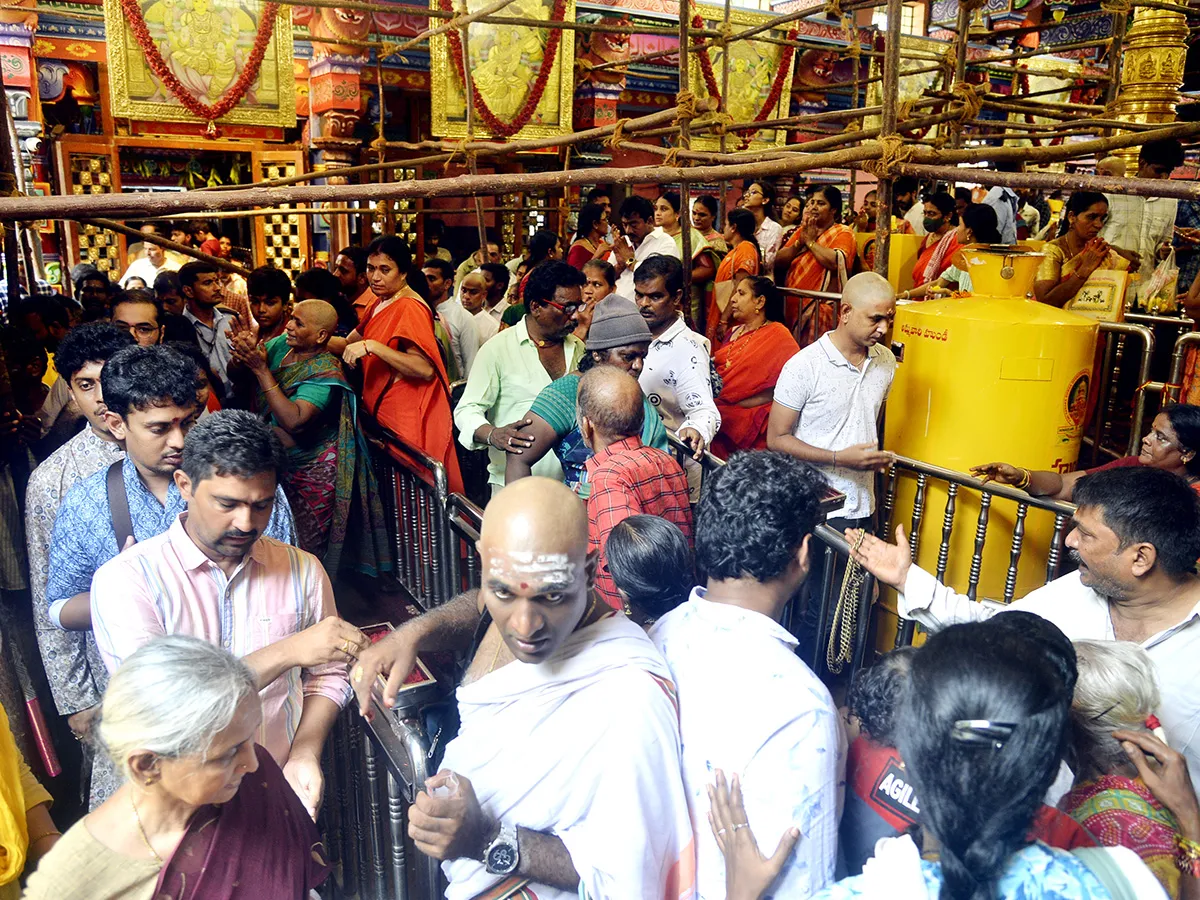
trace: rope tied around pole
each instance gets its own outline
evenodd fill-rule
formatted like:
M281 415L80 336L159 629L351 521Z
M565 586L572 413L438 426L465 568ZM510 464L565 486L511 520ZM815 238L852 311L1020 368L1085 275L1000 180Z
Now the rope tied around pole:
M852 19L849 15L843 13L840 17L840 23L843 30L845 39L847 43L846 56L854 60L860 57L862 53L861 43L855 26Z
M914 111L914 107L917 101L913 100L904 100L899 105L897 111L897 122L904 122L911 118Z
M663 161L663 167L674 168L679 167L679 161L678 156L680 148L676 147L669 148Z
M731 125L735 124L735 118L727 112L714 112L710 119L713 132L718 136L722 136L727 134Z
M694 119L698 117L697 102L697 97L692 91L681 91L676 94L677 109L677 113L674 120L675 124Z
M901 164L910 161L914 152L914 147L906 144L898 134L884 135L876 141L868 142L867 146L878 147L880 154L880 158L876 160L865 160L859 163L860 168L880 178L890 178L895 176L897 167Z
M610 150L615 150L620 149L620 145L626 138L624 132L624 128L632 120L629 118L621 118L615 123L613 133L605 142Z
M734 33L734 27L732 22L721 22L715 27L719 34L718 42L722 45L723 48L727 48L728 42Z
M960 131L968 123L977 118L982 108L983 97L981 92L973 85L966 82L960 81L953 84L951 91L955 99L960 105L958 112L958 118L951 123L951 128Z
M828 18L841 21L846 15L842 8L841 0L828 0L825 6L825 12Z

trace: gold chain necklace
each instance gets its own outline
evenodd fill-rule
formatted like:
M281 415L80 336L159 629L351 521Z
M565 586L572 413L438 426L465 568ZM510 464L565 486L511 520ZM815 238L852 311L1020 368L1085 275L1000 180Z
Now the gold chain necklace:
M151 844L143 825L136 803L136 799L131 787L130 797L133 810L141 839L146 847L159 864L164 864L164 861Z

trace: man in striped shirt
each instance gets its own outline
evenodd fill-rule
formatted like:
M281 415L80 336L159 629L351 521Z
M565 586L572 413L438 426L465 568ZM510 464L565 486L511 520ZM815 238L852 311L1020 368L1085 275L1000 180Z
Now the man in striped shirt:
M188 435L175 481L189 506L164 533L138 543L101 567L94 576L91 596L93 628L105 664L111 673L140 646L163 634L186 634L209 640L244 658L257 675L263 703L263 719L257 739L283 768L285 775L314 816L324 788L319 762L324 742L340 710L350 696L346 665L369 643L361 631L338 618L330 582L319 561L313 555L263 535L275 501L278 474L285 461L282 445L267 425L246 411L222 411L197 424Z

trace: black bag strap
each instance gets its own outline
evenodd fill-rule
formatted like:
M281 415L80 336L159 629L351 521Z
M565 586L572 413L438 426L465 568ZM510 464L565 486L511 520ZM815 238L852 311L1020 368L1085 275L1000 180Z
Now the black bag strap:
M122 461L118 460L109 466L106 478L107 492L111 517L116 537L118 552L124 549L127 541L133 534L133 526L123 479Z

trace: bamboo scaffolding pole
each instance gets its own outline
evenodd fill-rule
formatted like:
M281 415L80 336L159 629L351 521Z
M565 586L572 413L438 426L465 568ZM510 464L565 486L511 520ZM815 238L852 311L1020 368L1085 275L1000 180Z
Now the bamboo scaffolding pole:
M9 304L15 304L21 295L20 282L20 273L19 230L22 226L16 222L12 225L3 229L3 255L5 270L6 294ZM16 156L11 134L5 122L0 129L0 195L10 196L17 194ZM0 101L7 110L8 106L6 88L0 80ZM33 292L33 284L30 283L30 296Z
M247 276L249 271L229 260L211 256L195 248L172 241L155 234L142 232L112 219L91 217L78 220L84 224L89 224L149 243L177 253L209 264L227 272Z
M730 69L729 64L729 45L725 42L722 49L722 81L720 107L720 112L726 115L729 92ZM719 212L720 216L719 223L727 223L728 207L728 181L723 179L720 184ZM723 17L723 27L725 31L730 31L731 25L731 0L724 0ZM724 155L727 151L727 128L721 130L719 137L719 151ZM704 313L708 312L705 306ZM708 323L703 323L706 328Z
M474 127L474 84L469 53L469 27L464 24L459 30L463 70L464 94L466 109L466 123L468 140L473 135ZM474 206L480 250L486 253L487 243L486 227L482 199L477 195L474 199ZM476 154L467 153L467 160L471 176L478 177ZM465 0L462 7L466 8Z
M1033 50L1020 51L997 56L987 56L970 60L970 66L981 66L989 64L1019 60L1039 56L1052 56L1057 53L1082 49L1110 46L1112 38L1080 41L1047 46Z
M979 169L905 162L896 166L901 173L923 178L1016 188L1087 190L1113 194L1175 198L1183 200L1200 200L1200 181L1146 179L1063 173L1005 173L987 169Z
M881 117L881 140L893 139L897 131L897 123L900 68L900 29L903 5L902 0L887 0L887 25L883 79L883 109ZM889 174L881 173L876 188L877 200L875 256L875 272L887 278L889 263L891 221L893 202L893 179Z
M686 175L680 181L679 204L683 292L682 296L690 308L692 276L692 226L690 212L690 199L689 182ZM685 98L691 98L689 46L687 30L690 19L690 5L688 0L679 0L680 14L678 97L681 107ZM678 140L680 152L690 152L690 115L681 114L679 121L680 130ZM726 46L723 59L728 57L728 50Z
M416 182L410 181L383 184L337 185L305 185L276 188L258 188L222 193L185 192L168 194L118 193L91 195L60 195L11 199L0 198L0 221L21 221L51 218L79 219L99 216L133 218L169 218L175 213L296 204L337 203L491 195L578 185L644 185L674 183L684 179L700 182L774 176L818 168L842 168L853 163L877 158L881 151L877 145L869 144L827 153L791 154L782 159L717 166L700 166L688 170L686 177L680 167L585 168L567 172L503 173Z
M967 46L969 38L969 21L972 11L966 7L965 0L959 0L956 21L957 25L954 43L955 53L954 83L965 82L967 59ZM953 148L959 148L962 143L962 128L954 130L951 137ZM943 85L944 89L948 92L952 90L953 85Z
M560 172L480 175L432 181L358 185L310 185L281 188L256 188L222 193L188 192L166 195L120 193L82 196L68 195L0 199L0 222L58 218L74 220L102 217L161 218L177 213L288 204L455 197L469 197L586 184L665 184L684 180L702 182L776 176L821 168L844 168L881 157L882 147L869 141L861 146L820 153L788 153L780 158L696 167L685 172L677 167L594 168ZM1034 164L1085 158L1156 139L1182 139L1200 136L1200 123L1180 123L1149 132L1133 133L1052 147L983 147L960 150L915 149L910 164L937 167L949 164L1020 159ZM1156 181L1151 183L1160 195L1190 199L1200 198L1200 183ZM1131 194L1150 191L1135 179L1106 179L1094 182L1110 193ZM1017 174L957 169L958 180L1006 178L1017 184ZM917 128L916 119L905 124ZM893 171L906 172L899 164ZM866 132L855 136L865 140Z
M734 132L759 129L787 129L793 126L845 121L879 114L882 109L881 105L859 109L850 109L764 120L763 122L734 123L725 125L725 132ZM639 130L639 137L661 137L674 135L677 131L676 127ZM708 122L693 122L692 129L693 137L698 133L715 130L719 123L715 121ZM626 126L626 133L631 130Z

